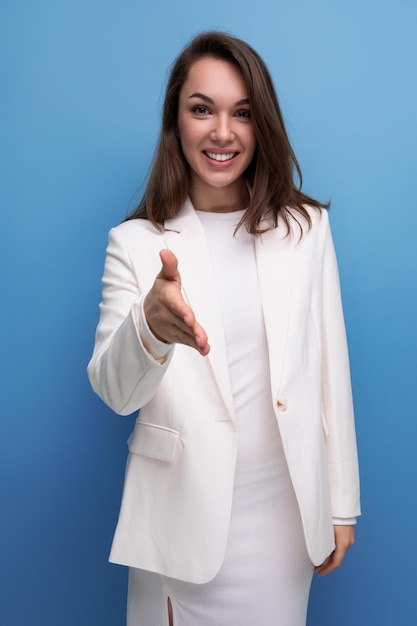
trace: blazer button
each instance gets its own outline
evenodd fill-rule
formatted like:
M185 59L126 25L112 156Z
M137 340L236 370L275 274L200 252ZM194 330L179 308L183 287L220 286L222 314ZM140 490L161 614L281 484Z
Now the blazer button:
M283 402L279 400L278 399L276 403L278 408L281 411L286 411L287 409L287 405Z

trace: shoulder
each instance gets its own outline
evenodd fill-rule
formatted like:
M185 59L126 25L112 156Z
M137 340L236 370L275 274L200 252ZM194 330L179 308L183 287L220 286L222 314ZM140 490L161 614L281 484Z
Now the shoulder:
M160 230L154 227L152 223L149 220L136 218L123 222L110 230L110 233L113 237L129 239L129 238L158 236L163 235L164 229Z
M292 207L286 207L285 211L289 217L290 237L299 240L301 235L301 241L307 239L315 239L325 235L330 228L328 210L324 208L320 209L316 207L308 205L303 205L306 215L297 210ZM285 229L285 224L281 224L279 220L278 226Z
M138 260L158 258L159 250L165 246L164 241L164 231L158 231L148 220L140 219L133 219L122 223L110 230L108 236L108 244L106 250L106 257L113 258L128 264L137 262Z
M148 243L160 241L164 235L164 229L160 230L154 227L150 221L145 219L133 219L124 222L113 228L109 232L109 244L113 243L118 246L130 248L138 245L142 246Z
M314 206L304 204L303 207L309 217L311 221L311 228L316 228L325 226L328 222L328 210L324 208L320 209ZM292 208L287 209L291 214L292 216L303 222L303 226L308 224L307 219L303 216L299 212Z

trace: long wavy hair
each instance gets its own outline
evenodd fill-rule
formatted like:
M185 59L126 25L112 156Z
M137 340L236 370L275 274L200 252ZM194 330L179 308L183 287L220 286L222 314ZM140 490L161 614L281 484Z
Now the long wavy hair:
M184 156L178 136L177 127L180 92L186 80L191 66L201 58L210 57L232 63L240 72L247 87L252 120L257 145L253 159L244 174L250 189L250 198L247 210L239 226L244 225L249 232L255 234L265 230L261 222L266 215L271 215L274 228L278 223L278 216L281 215L289 233L292 219L299 223L302 232L302 223L296 218L302 216L310 228L311 220L306 204L319 210L329 207L301 192L302 173L288 138L278 101L270 74L263 60L246 42L222 32L203 32L195 37L174 62L168 82L164 101L161 132L146 190L139 205L126 219L144 218L149 220L160 230L165 219L174 217L182 207L189 192L189 166Z

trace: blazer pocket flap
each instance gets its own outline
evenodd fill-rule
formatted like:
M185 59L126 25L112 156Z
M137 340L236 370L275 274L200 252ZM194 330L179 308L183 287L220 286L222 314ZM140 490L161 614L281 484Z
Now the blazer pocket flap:
M129 452L171 463L174 459L179 435L178 431L154 424L137 421L134 430L128 440Z

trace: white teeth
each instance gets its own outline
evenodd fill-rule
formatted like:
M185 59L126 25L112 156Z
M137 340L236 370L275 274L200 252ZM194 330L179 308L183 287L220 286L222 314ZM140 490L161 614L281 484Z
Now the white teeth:
M209 152L206 152L207 156L212 159L218 161L223 162L229 160L231 160L236 154L235 152L231 153L222 154Z

